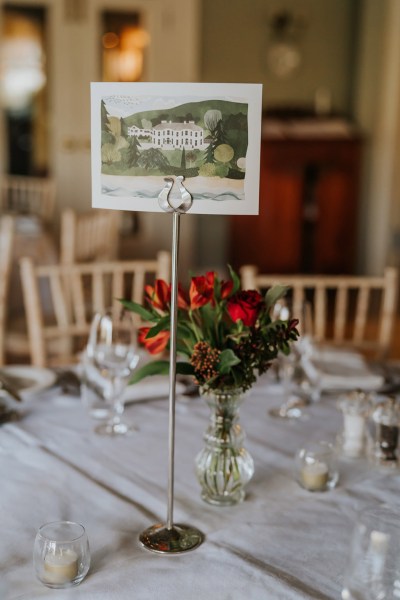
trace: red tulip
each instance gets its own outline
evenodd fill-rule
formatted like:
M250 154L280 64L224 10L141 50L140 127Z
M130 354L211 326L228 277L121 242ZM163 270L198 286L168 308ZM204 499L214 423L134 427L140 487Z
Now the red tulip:
M139 343L143 344L147 351L151 354L157 354L162 352L166 347L170 338L170 331L161 331L153 337L149 338L146 337L151 327L141 327L138 332Z
M155 282L155 286L147 285L145 286L145 290L147 295L147 299L152 306L161 310L165 311L170 303L171 297L171 290L169 285L163 280L157 279Z
M229 297L232 291L233 287L233 282L234 281L231 280L227 281L222 281L221 284L221 299L225 299Z
M204 276L192 277L189 293L190 299L190 307L192 310L200 308L210 302L214 302L214 286L215 272L209 272Z

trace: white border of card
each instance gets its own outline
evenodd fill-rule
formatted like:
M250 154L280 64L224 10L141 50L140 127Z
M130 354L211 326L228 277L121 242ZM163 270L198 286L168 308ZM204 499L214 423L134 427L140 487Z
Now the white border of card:
M194 214L253 215L259 213L259 191L262 91L262 84L154 83L91 83L92 207L131 211L162 212L157 197L165 185L165 177L185 176L184 185L193 197L193 204L189 212ZM174 185L170 200L179 199L179 185Z

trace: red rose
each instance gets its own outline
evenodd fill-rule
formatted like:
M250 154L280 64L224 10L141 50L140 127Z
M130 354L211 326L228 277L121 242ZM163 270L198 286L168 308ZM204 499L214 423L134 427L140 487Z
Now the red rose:
M170 331L161 331L153 337L149 338L146 337L151 327L141 327L138 332L139 343L143 344L146 350L151 354L157 354L162 352L166 347L170 338Z
M263 304L263 298L260 293L255 290L250 290L246 291L240 291L229 299L227 303L227 309L230 316L234 322L241 320L245 326L254 326L257 320L261 308Z
M214 300L214 286L215 272L209 272L204 276L192 277L189 293L190 299L190 308L193 310L201 307Z

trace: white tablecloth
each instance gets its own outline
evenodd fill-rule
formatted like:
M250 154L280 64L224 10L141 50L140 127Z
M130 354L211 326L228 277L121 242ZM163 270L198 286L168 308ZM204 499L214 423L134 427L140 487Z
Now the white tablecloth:
M307 409L307 418L298 421L278 420L268 416L268 408L283 401L277 390L259 383L241 408L241 422L247 434L246 446L255 460L255 471L245 501L238 506L221 508L208 505L201 500L194 469L194 457L203 445L202 435L208 421L208 409L200 398L177 400L174 522L194 525L204 532L206 540L199 548L186 554L168 556L151 553L140 546L138 536L142 530L157 522L165 522L167 510L168 400L164 399L127 406L127 418L138 425L138 432L126 437L109 439L93 434L93 424L78 398L63 395L55 388L25 402L26 414L21 421L0 427L1 524L0 537L0 596L2 600L32 599L77 600L185 599L190 600L296 600L303 599L328 600L339 599L355 516L366 505L385 502L400 508L400 484L398 472L386 472L372 467L364 460L340 463L341 478L337 489L323 493L310 493L300 488L293 478L294 452L312 437L333 441L342 423L333 398L327 398ZM92 564L89 574L81 585L71 590L51 590L36 581L32 565L32 549L36 531L42 523L60 519L78 521L86 527L91 546Z

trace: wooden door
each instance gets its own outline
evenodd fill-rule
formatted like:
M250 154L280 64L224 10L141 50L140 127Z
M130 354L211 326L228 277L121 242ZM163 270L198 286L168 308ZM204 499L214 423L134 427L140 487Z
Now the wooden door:
M244 264L257 264L262 272L281 273L296 272L300 266L302 233L301 229L302 211L303 181L302 169L293 164L277 166L270 166L267 146L263 144L261 154L260 195L260 211L258 216L235 216L231 218L230 233L230 255L233 265L237 268Z

